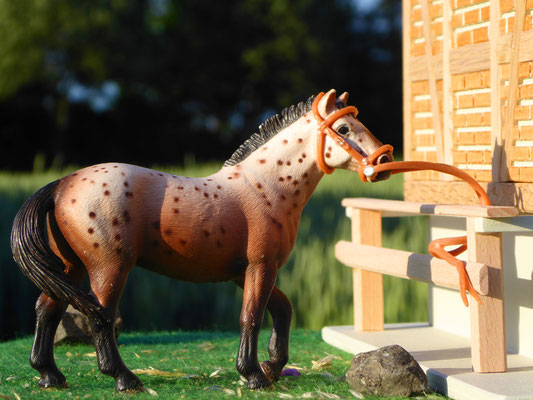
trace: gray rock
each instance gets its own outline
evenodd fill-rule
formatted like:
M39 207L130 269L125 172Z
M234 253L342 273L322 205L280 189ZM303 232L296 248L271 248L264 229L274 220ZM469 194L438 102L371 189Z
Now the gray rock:
M93 342L90 325L87 317L83 314L69 305L57 329L53 344L60 344L66 342L81 343L92 344ZM119 312L115 324L115 338L118 338L122 327L122 319Z
M427 377L415 359L404 349L397 345L393 345L380 348L374 351L357 354L352 360L351 366L346 375L346 380L354 391L360 393L365 396L379 396L384 397L388 396L407 397L419 393L430 392Z

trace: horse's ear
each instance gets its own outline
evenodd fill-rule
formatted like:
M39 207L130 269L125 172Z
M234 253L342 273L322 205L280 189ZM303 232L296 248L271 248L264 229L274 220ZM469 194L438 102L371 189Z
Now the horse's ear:
M321 114L322 118L326 119L328 115L335 111L336 109L335 103L336 101L336 93L335 89L332 89L326 93L322 98L318 106L319 112Z
M341 94L338 98L338 100L342 101L346 106L347 104L347 100L348 102L349 93L347 92L345 92Z

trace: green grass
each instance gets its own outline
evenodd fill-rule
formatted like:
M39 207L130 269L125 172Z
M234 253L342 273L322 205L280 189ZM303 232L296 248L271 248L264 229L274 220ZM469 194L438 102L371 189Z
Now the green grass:
M298 368L301 373L301 377L282 377L273 390L251 391L244 387L235 368L235 360L239 337L237 333L199 332L159 332L143 334L122 334L119 338L120 352L129 369L154 370L170 373L170 376L137 373L145 386L155 392L137 394L134 399L150 398L156 393L160 399L230 399L238 397L245 399L300 398L307 393L312 393L315 398L328 398L327 394L334 394L344 399L355 398L349 391L349 386L343 378L351 363L351 355L323 343L318 332L299 329L291 333L291 358L288 367ZM125 399L124 394L115 393L113 379L100 373L97 368L93 345L62 345L55 348L56 362L66 377L69 387L65 389L39 389L37 382L37 372L30 367L27 360L31 346L31 337L0 343L0 398L17 399ZM266 349L269 332L263 331L260 338L259 359L269 359ZM313 370L313 362L330 356L331 365L318 370ZM445 399L438 395L429 395L433 399Z

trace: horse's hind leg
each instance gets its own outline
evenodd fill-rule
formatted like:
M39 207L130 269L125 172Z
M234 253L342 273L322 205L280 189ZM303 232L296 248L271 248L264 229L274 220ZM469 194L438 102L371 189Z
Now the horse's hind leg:
M143 390L143 386L139 378L130 371L124 363L119 353L114 333L114 324L121 294L127 280L127 276L133 265L125 266L124 264L114 265L112 263L106 267L105 276L92 274L91 268L88 268L91 281L91 288L93 293L100 303L105 309L108 315L108 322L102 325L97 325L96 321L89 319L92 327L97 356L98 366L99 370L104 374L112 376L115 380L115 386L117 391L131 390L136 391ZM104 271L98 271L102 274Z
M36 316L36 324L34 340L30 357L30 365L40 373L41 377L39 381L39 385L44 388L53 387L66 387L66 378L59 370L55 362L53 352L55 333L68 304L64 302L59 302L42 293L37 300L35 308ZM65 265L65 273L70 279L78 284L82 282L86 275L85 268L79 259L68 246L59 234L55 224L55 220L51 220L49 232L50 242L50 247L62 261Z
M292 315L292 306L289 300L279 288L275 287L273 288L267 307L273 319L273 327L268 348L270 360L261 363L262 368L271 381L275 382L279 380L282 369L288 361L289 355L289 334Z
M66 378L59 370L55 362L53 352L54 338L57 327L68 304L57 302L43 293L38 298L35 309L36 313L36 324L34 340L30 357L30 365L40 373L41 377L39 381L39 385L44 388L53 387L66 387Z

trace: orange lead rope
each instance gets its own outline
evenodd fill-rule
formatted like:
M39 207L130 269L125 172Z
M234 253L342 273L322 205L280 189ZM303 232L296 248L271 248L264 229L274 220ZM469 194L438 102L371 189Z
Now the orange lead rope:
M341 147L360 163L359 174L362 181L366 182L382 171L390 171L394 174L423 170L432 170L453 175L465 181L473 188L477 195L481 205L491 205L490 200L487 194L477 181L465 172L448 164L414 161L391 162L375 165L376 160L383 154L393 151L393 147L389 145L382 146L368 157L364 157L354 149L350 145L344 138L332 129L332 124L339 118L347 114L353 113L355 118L359 112L355 106L346 107L336 111L325 120L320 115L318 111L318 103L325 93L320 93L315 99L312 106L312 111L320 126L317 139L317 164L325 174L330 174L335 170L326 164L324 157L325 135L329 136ZM430 254L435 257L446 261L457 268L460 281L460 293L465 306L469 306L466 291L481 305L481 299L473 287L465 268L465 262L455 258L467 249L467 236L460 237L436 239L431 242L428 249ZM449 246L460 246L450 251L444 249Z

